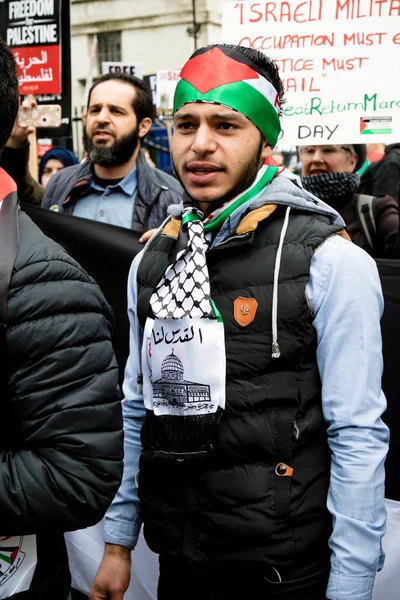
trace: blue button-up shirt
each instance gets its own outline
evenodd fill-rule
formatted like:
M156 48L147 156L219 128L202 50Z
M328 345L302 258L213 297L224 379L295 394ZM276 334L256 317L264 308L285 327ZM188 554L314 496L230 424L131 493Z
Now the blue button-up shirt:
M101 187L92 180L89 189L77 200L72 215L130 229L132 228L133 209L137 191L137 169L136 162L131 170L118 184L109 186L105 189Z
M383 367L380 322L383 309L383 300L379 277L375 263L363 250L337 235L327 239L313 255L306 295L314 318L313 322L318 338L317 361L322 383L322 408L327 427L328 442L332 453L331 464L331 476L327 504L333 520L333 531L329 543L332 552L330 577L326 597L335 600L370 600L376 572L383 566L384 557L381 542L385 531L386 511L384 501L384 462L388 447L388 430L380 418L387 405L380 386ZM123 408L125 437L124 444L124 469L123 480L114 500L106 515L105 542L133 548L136 543L141 524L135 479L141 449L140 432L145 415L143 395L137 391L138 370L135 309L135 280L140 254L133 263L128 282L128 301L130 325L130 354L125 371Z

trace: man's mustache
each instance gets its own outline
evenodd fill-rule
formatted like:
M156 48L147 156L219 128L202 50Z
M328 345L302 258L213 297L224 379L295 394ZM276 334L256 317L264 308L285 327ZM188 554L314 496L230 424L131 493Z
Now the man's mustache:
M96 133L101 132L107 133L114 137L116 137L116 135L114 131L106 127L102 126L98 126L94 129L93 129L91 137L93 137Z

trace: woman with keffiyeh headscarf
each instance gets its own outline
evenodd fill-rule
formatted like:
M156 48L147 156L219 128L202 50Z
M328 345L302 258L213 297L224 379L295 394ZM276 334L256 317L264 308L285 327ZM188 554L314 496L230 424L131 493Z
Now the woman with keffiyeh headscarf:
M373 204L373 210L376 227L376 233L370 243L358 217L357 202L358 196L357 192L360 182L360 178L357 171L362 167L366 159L367 152L366 145L362 144L344 145L307 145L299 148L299 153L302 164L301 180L304 188L337 210L344 220L349 234L353 242L376 258L400 258L399 220L398 205L395 199L389 196L378 196Z

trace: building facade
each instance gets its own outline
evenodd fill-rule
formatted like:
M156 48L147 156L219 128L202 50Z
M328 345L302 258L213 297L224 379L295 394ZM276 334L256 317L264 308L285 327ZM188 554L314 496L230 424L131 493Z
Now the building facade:
M72 105L78 107L83 106L85 102L85 88L88 79L97 77L101 72L101 63L111 61L142 64L142 75L149 75L163 69L180 69L195 48L194 32L196 35L197 47L220 42L222 0L72 0L71 11L72 42L71 47L72 77ZM193 7L195 11L197 27L193 32ZM92 43L97 35L97 47Z

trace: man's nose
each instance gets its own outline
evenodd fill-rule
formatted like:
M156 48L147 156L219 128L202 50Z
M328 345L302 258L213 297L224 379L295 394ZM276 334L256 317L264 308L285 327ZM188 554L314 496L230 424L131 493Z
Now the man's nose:
M209 153L215 152L217 145L214 134L212 129L206 125L198 126L192 145L191 149L198 155L203 155Z
M109 122L110 118L110 116L109 111L107 107L103 107L98 113L96 116L96 118L97 122L101 122L101 123L105 122Z

